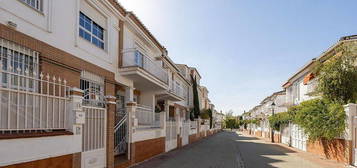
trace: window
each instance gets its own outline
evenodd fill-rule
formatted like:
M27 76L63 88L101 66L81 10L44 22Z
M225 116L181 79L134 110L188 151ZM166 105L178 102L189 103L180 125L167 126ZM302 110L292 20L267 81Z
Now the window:
M38 11L43 12L43 4L42 0L19 0L23 2L34 9Z
M135 54L135 64L138 66L143 67L143 59L144 55L139 51L136 51Z
M80 84L80 90L81 88L84 92L84 98L83 103L84 105L100 107L104 107L105 103L104 96L104 80L103 78L99 76L86 71L82 71L81 75Z
M0 75L1 83L2 87L14 88L24 90L35 90L35 74L38 74L39 65L38 64L38 53L22 47L14 45L10 42L5 40L0 40L0 62L3 71ZM27 76L25 78L19 76Z
M80 24L79 29L79 36L90 42L98 47L102 49L104 49L104 29L93 21L88 17L81 12L80 11L80 16L79 20Z

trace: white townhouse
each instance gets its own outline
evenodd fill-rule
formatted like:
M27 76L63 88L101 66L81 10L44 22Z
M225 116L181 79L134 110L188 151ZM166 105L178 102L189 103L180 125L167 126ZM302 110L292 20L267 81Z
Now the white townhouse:
M121 31L119 23L126 19L125 12L114 0L101 1L93 0L56 1L50 0L7 0L0 2L0 44L1 74L2 78L0 92L1 97L0 128L1 135L0 146L0 166L12 165L16 164L17 167L26 167L31 164L40 167L87 167L102 166L113 167L114 161L110 156L113 152L113 121L115 109L115 97L114 89L117 81L115 77L118 69L119 42Z
M317 83L317 79L313 71L316 62L320 62L322 63L332 57L340 55L340 53L335 49L345 44L356 44L356 36L345 36L347 37L342 37L339 41L330 47L319 56L311 60L302 67L295 73L284 83L282 87L286 90L286 106L290 107L291 106L297 105L304 101L313 99L318 97L314 93L316 90ZM307 141L308 137L304 133L304 131L298 126L294 124L290 124L289 130L285 130L286 134L291 138L289 144L294 147L304 151L308 150Z
M190 74L194 74L198 82L201 78L195 68L186 67L182 68L171 61L166 50L134 14L127 11L115 0L64 0L60 1L48 0L8 0L0 2L0 126L0 159L0 166L28 167L33 164L39 167L110 167L126 167L142 161L161 153L189 143L189 134L193 125L199 129L197 122L192 124L188 120L189 109L192 105L192 85Z

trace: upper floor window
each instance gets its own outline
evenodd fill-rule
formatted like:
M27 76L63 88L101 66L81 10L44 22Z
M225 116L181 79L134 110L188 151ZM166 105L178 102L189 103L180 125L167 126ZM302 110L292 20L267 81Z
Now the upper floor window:
M80 16L79 21L80 24L79 29L79 36L90 42L100 48L104 49L104 29L96 23L93 21L87 16L80 12Z
M38 11L43 12L43 0L19 0L21 1L28 5L34 9Z

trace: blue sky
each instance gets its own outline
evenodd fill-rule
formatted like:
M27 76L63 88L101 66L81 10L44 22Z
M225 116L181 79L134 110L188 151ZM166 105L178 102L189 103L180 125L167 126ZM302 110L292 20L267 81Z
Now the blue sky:
M309 60L316 57L333 44L342 36L357 34L357 1L319 0L271 0L267 1L263 0L118 0L126 9L135 13L157 39L168 49L169 55L175 63L184 63L197 68L203 77L201 84L206 86L209 90L209 97L218 110L225 112L231 109L238 114L255 106L264 98L274 92L282 89L281 85L295 72Z

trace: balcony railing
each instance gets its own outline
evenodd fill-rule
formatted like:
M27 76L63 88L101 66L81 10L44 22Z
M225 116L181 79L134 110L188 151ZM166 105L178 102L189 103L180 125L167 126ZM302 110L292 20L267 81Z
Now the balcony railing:
M159 127L160 121L160 117L156 115L160 113L156 113L154 112L152 107L144 105L138 104L137 106L135 115L138 120L139 127L140 126L146 126L155 127Z
M41 131L63 130L68 128L67 122L69 114L68 113L67 104L69 101L68 94L69 88L66 83L66 80L56 77L48 75L31 73L26 69L23 71L19 68L14 68L9 66L5 67L1 61L0 66L0 133L3 133Z
M198 124L196 123L199 121L193 120L195 121L190 121L191 130L192 129L196 129Z
M153 60L147 56L137 51L136 50L135 54L128 54L124 55L123 62L123 67L139 67L145 70L149 73L157 78L163 82L167 84L168 84L168 75L167 73L158 62Z
M169 91L170 92L176 95L177 96L182 97L180 98L184 98L184 91L182 87L173 80L172 80Z

